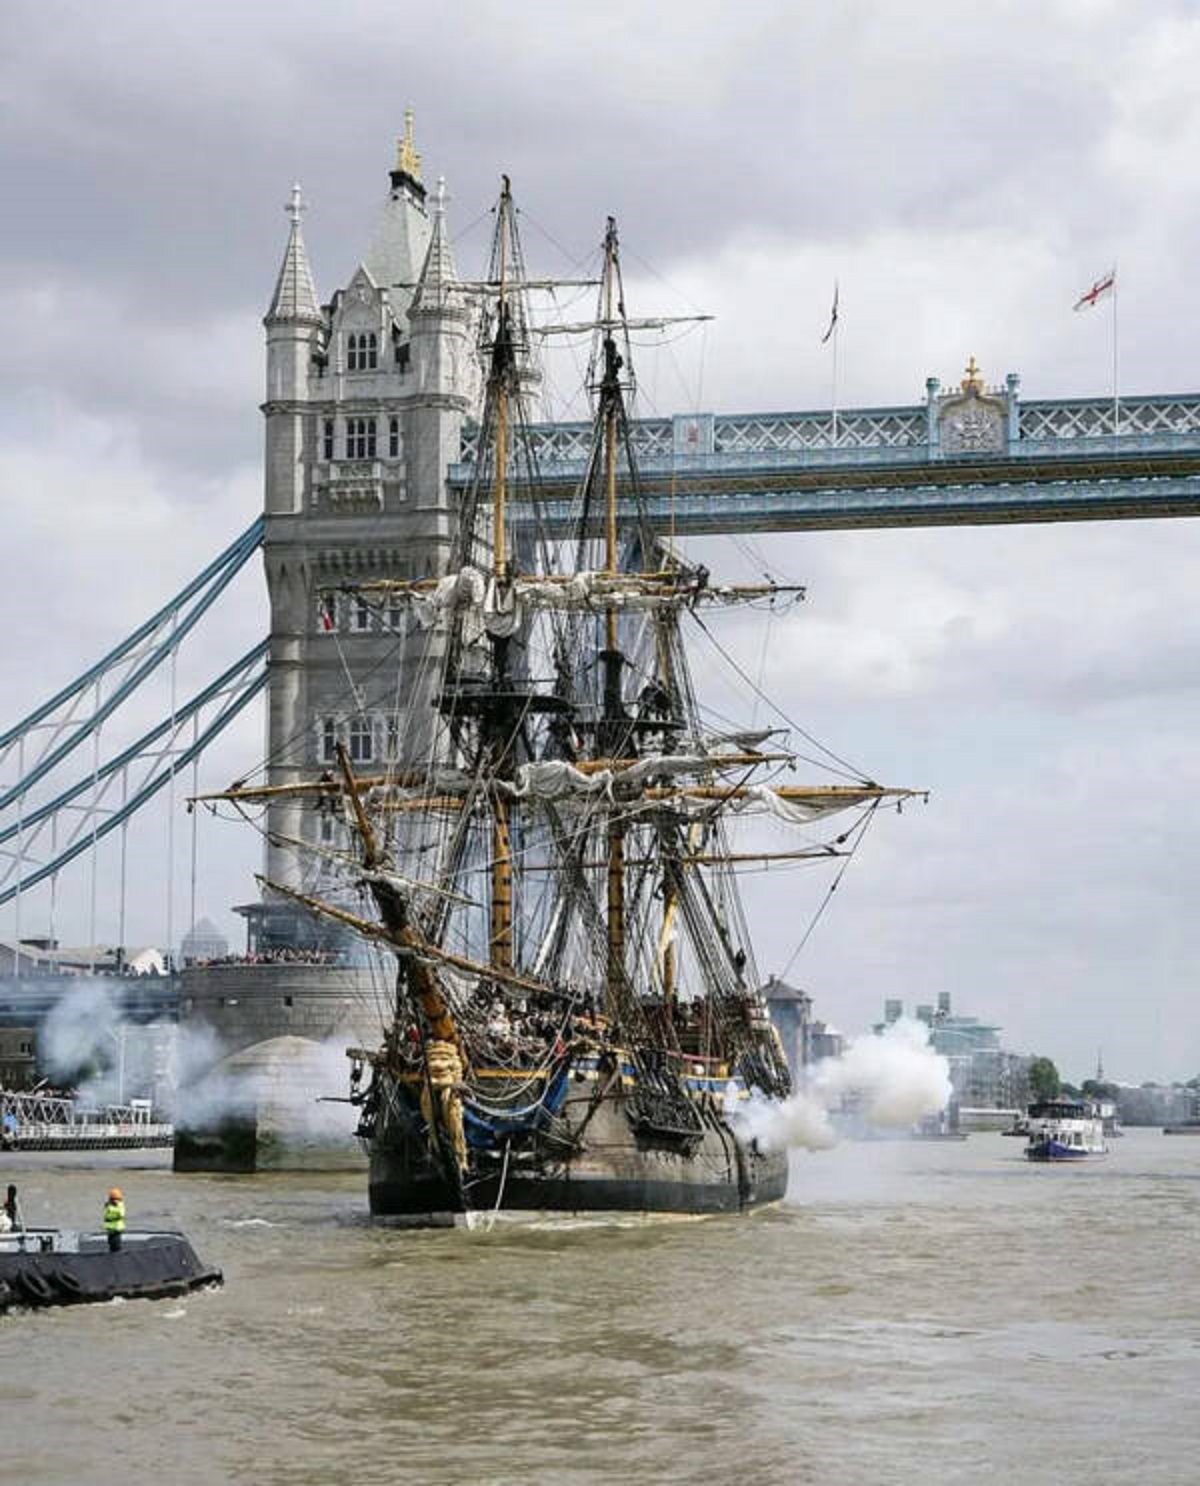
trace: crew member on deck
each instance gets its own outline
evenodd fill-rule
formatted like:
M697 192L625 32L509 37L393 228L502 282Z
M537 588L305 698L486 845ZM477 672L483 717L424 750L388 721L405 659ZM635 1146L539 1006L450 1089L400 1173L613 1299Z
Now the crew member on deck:
M3 1206L3 1211L8 1220L10 1231L24 1230L25 1225L22 1217L15 1184L9 1184Z
M121 1189L114 1187L109 1191L103 1212L103 1223L107 1234L109 1250L114 1252L120 1251L126 1218L125 1205Z

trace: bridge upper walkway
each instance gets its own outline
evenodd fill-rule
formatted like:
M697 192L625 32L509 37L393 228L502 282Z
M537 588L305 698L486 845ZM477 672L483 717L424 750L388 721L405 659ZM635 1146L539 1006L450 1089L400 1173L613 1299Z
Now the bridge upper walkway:
M946 393L931 377L925 403L898 407L734 415L688 414L634 421L631 440L649 518L655 526L687 533L1134 518L1200 514L1200 394L1022 401L1015 374L1001 388L986 388L972 366L959 387ZM586 466L593 429L584 422L533 425L531 443L543 496L541 520L562 530L570 519L572 493ZM465 487L474 471L474 435L464 439L463 460L450 470L451 486ZM529 514L527 485L516 492Z

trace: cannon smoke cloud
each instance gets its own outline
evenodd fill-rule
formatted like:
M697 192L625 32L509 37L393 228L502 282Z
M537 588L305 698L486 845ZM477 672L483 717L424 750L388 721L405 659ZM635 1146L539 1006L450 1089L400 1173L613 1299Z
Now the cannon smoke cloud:
M928 1028L913 1019L901 1018L879 1035L867 1035L854 1040L839 1058L821 1060L809 1072L802 1088L783 1102L755 1097L730 1112L740 1131L769 1151L787 1148L824 1149L837 1144L838 1135L831 1117L848 1099L855 1100L866 1123L875 1128L902 1129L946 1107L952 1093L947 1061L928 1044Z

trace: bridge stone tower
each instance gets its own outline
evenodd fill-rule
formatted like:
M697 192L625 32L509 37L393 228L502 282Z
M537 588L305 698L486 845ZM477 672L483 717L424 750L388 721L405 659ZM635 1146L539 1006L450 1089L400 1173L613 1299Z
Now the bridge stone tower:
M447 466L458 458L462 424L470 404L471 318L458 282L445 225L443 188L428 202L409 113L383 207L366 255L346 286L320 305L303 238L299 187L289 203L290 233L271 305L265 317L267 359L264 557L271 609L268 709L268 783L284 785L330 765L338 740L365 772L384 766L416 742L411 724L424 714L411 698L400 612L337 590L339 584L389 577L406 578L443 573L448 559L454 515L446 483ZM287 801L269 810L266 876L291 887L313 882L320 860L287 844L286 837L331 843L339 825L303 806Z

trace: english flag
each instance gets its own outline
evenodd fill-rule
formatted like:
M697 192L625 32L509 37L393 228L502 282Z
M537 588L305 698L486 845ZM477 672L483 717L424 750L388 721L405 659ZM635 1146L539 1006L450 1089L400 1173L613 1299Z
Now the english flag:
M827 329L821 340L821 344L828 342L836 327L838 320L839 292L837 281L835 281L835 285L829 324Z
M1115 291L1116 274L1114 269L1105 276L1097 280L1076 302L1073 307L1076 312L1093 306L1108 293Z

